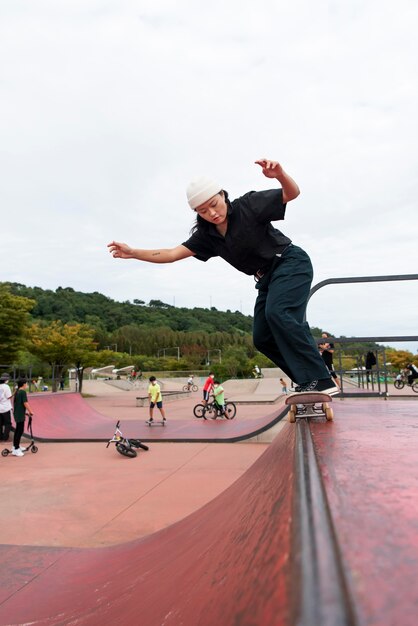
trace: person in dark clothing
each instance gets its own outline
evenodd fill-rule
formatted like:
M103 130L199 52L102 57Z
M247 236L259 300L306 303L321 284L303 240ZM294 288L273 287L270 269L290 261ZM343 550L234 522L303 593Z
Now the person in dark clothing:
M299 195L299 187L278 162L267 159L255 161L262 169L263 176L279 181L281 188L257 192L251 191L230 202L227 192L215 181L205 176L197 178L190 183L186 192L189 205L197 216L191 235L185 242L173 248L151 250L135 249L124 243L113 241L107 245L113 257L160 263L170 263L193 256L202 261L219 256L239 271L255 277L258 293L254 311L253 338L255 347L285 372L290 379L297 382L296 391L320 391L338 394L338 389L332 380L304 318L313 275L312 264L306 252L292 243L290 239L272 225L272 221L284 219L287 204Z
M418 378L418 367L413 364L414 363L409 363L406 367L407 370L409 370L408 379L408 384L412 386L413 381Z
M20 457L24 455L25 448L20 447L20 441L23 434L26 412L31 416L33 413L29 404L26 391L27 389L27 383L26 379L20 379L17 384L17 390L14 397L14 418L16 426L14 435L12 455Z
M333 362L334 344L327 341L322 342L324 343L319 344L319 350L322 357L326 366L335 382L336 385L340 386L337 374L334 369ZM323 339L327 339L331 336L325 332L321 335Z
M372 369L377 363L376 356L374 352L372 351L368 351L366 355L365 365L366 369L366 372L367 382L370 382L370 375L372 371Z

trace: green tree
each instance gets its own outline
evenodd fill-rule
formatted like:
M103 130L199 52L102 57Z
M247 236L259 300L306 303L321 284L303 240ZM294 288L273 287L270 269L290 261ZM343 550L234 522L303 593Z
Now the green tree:
M224 380L228 378L233 378L248 375L249 363L245 348L243 347L229 347L222 356L222 362L213 366L214 374Z
M78 392L82 390L83 373L84 367L88 364L94 364L96 357L96 345L94 341L94 330L85 324L64 324L60 321L54 321L49 324L34 323L29 329L29 349L36 356L49 363L54 371L53 391L57 391L57 383L67 367L75 366L78 380Z
M399 371L404 368L405 368L407 364L413 362L417 363L418 359L409 351L403 350L398 350L390 348L386 348L386 357L387 361L391 363L393 370Z
M7 364L12 364L18 355L19 350L23 349L25 342L25 338L29 317L29 313L35 305L35 301L12 293L10 287L6 284L0 284L0 363Z

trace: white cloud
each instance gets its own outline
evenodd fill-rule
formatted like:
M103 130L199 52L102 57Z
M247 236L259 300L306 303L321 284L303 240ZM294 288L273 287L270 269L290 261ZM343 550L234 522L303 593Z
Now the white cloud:
M0 10L0 100L2 104L0 160L0 200L4 215L0 253L1 278L54 289L60 285L88 291L99 291L117 299L160 299L181 306L212 306L251 313L255 293L252 279L239 274L218 259L204 264L192 259L167 267L114 261L105 250L110 239L126 240L139 247L169 247L185 241L193 218L185 202L184 188L195 173L207 172L220 180L233 196L268 185L252 161L264 155L279 159L300 184L303 195L289 206L285 223L279 227L312 255L316 282L329 277L413 273L418 227L416 208L418 152L416 111L418 87L416 75L418 8L412 0L399 0L395 12L389 0L353 0L349 3L295 1L227 2L100 0L3 1ZM310 322L344 334L407 334L416 334L417 288L413 282L394 296L394 283L376 286L396 308L379 303L373 313L352 301L348 288L340 287L333 298L323 292L324 307L311 303Z

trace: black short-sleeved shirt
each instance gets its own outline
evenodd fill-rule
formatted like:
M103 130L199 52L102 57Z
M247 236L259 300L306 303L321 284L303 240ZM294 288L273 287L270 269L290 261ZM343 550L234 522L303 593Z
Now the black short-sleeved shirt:
M14 418L16 423L25 421L25 415L26 409L25 404L28 400L26 390L19 388L16 393L14 399Z
M206 261L210 258L219 256L240 271L249 275L254 275L258 270L268 268L275 256L281 253L292 241L284 234L272 226L271 221L284 219L286 206L283 202L282 189L257 192L252 191L228 204L228 227L225 237L219 234L214 224L208 223L196 230L187 241L182 244L194 253L196 258L202 261Z
M328 350L324 350L322 353L322 357L324 361L328 368L332 368L333 364L333 353ZM331 344L328 344L330 350L334 350L334 344L330 343Z

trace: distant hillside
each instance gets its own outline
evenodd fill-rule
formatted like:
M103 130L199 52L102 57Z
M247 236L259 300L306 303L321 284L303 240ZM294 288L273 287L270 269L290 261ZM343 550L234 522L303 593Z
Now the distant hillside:
M35 300L36 305L31 312L32 319L41 319L47 321L60 320L65 323L72 322L87 323L100 328L107 332L112 332L124 326L133 325L141 325L153 328L158 327L165 327L174 331L193 332L205 332L209 333L220 332L248 334L252 332L252 316L247 316L237 311L218 311L214 306L210 309L200 308L179 308L157 300L152 300L147 304L141 300L118 302L97 292L89 293L78 292L70 287L59 287L55 290L45 290L39 287L30 287L17 283L7 283L14 294L24 296Z

